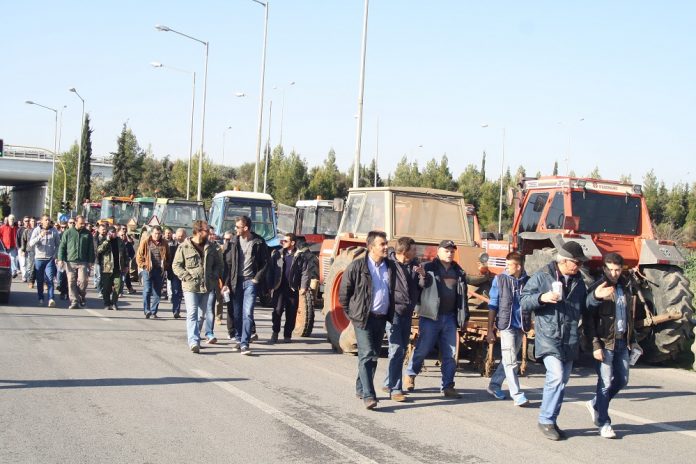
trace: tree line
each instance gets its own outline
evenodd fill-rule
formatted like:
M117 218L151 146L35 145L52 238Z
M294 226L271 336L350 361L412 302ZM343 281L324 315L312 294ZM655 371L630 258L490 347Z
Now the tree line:
M97 201L105 195L174 197L185 198L188 162L182 159L158 158L150 148L141 148L133 131L125 123L116 141L116 150L111 153L113 162L113 178L108 182L91 175L91 133L89 113L84 120L83 153L80 197ZM374 159L360 167L359 186L402 186L423 187L462 192L467 201L475 207L483 230L497 231L500 179L499 175L489 176L486 170L486 153L483 152L480 164L468 164L457 177L451 171L446 153L439 159L432 158L421 166L417 160L403 156L385 179L379 174ZM302 155L294 150L287 155L281 145L272 150L266 149L263 159L268 158L267 176L264 176L264 162L260 167L260 191L266 181L266 190L277 202L292 205L299 199L345 197L352 184L353 166L343 173L337 166L335 150L330 149L322 165L310 167ZM696 240L696 184L676 183L669 188L650 170L640 182L658 237L684 242ZM218 192L230 189L253 190L254 162L247 162L235 167L216 164L205 153L203 157L202 198L208 201ZM516 186L520 179L528 175L524 167L520 165L513 174L509 168L503 175L503 197L502 231L511 228L513 211L506 199L508 188ZM75 199L75 176L79 145L76 143L60 156L67 175L68 199ZM197 191L198 153L192 159L190 186L191 198L195 198ZM62 198L63 170L57 168L54 189L54 198ZM537 172L535 176L559 174L556 161L547 172ZM600 170L596 167L585 177L601 179ZM623 175L619 180L633 184L631 176Z

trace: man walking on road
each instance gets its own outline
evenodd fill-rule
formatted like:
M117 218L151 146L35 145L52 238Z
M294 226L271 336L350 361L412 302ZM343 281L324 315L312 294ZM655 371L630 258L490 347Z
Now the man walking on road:
M18 245L19 251L24 257L24 263L25 271L23 275L23 281L28 283L29 288L34 288L36 279L35 260L35 249L29 244L32 234L37 227L36 220L33 216L29 218L28 226L23 229L21 239L18 236Z
M232 295L233 314L228 314L228 319L234 317L235 347L239 348L244 355L250 355L251 351L249 346L254 319L254 307L259 285L264 282L269 259L269 252L264 239L252 231L252 223L250 217L242 216L236 219L235 226L237 235L231 239L224 255L224 263L225 267L222 292L230 291Z
M272 252L269 269L272 274L272 327L273 333L269 343L277 343L279 335L282 316L285 312L285 323L283 331L283 339L286 344L290 342L295 325L300 295L305 295L309 288L310 278L306 262L302 257L303 252L298 252L296 247L297 237L292 233L287 233L280 241L282 249Z
M529 402L525 395L521 390L517 373L518 357L525 333L531 329L531 312L523 311L520 305L520 294L529 278L524 269L522 254L515 252L510 252L506 257L505 273L496 276L491 286L488 319L488 340L490 350L496 340L495 327L501 340L501 360L491 378L487 391L498 400L505 400L505 395L501 389L503 381L507 380L509 392L515 406L526 406Z
M565 388L570 376L574 360L578 358L579 346L578 324L582 314L586 311L586 287L579 273L581 263L587 260L580 244L574 241L568 241L559 249L555 260L535 273L529 280L522 291L521 306L523 311L535 313L535 358L542 361L547 369L538 421L538 425L544 436L552 441L566 438L565 433L557 426L557 419L562 406Z
M136 255L137 266L140 270L141 279L143 288L143 310L146 318L158 318L157 313L160 301L163 279L168 261L168 244L162 240L162 231L160 226L155 225L151 227L149 237L141 239Z
M199 315L212 318L212 314L206 314L208 299L213 297L213 289L218 283L223 266L218 244L213 244L208 241L208 225L206 221L196 219L193 223L193 236L186 239L179 245L172 264L172 270L181 281L187 314L187 338L189 349L194 353L200 353L200 336Z
M35 258L35 270L39 303L43 305L44 297L44 283L46 284L48 292L48 307L55 307L54 290L54 281L57 270L55 261L55 257L60 243L60 236L58 232L52 225L48 215L42 215L40 226L33 231L29 239L28 246L34 250Z
M386 322L392 320L394 313L394 295L396 272L394 263L387 258L388 248L386 233L379 231L370 231L367 237L367 252L364 258L359 258L350 263L344 272L339 291L339 299L354 327L358 352L358 373L356 381L356 396L361 399L367 409L374 409L378 403L374 386L374 381L382 340L385 334Z
M76 309L80 306L86 306L86 291L88 283L89 273L95 261L94 241L92 236L89 231L85 228L85 220L83 216L79 215L75 217L75 227L65 231L62 236L57 255L58 267L64 265L68 276L69 295L71 302L69 309Z
M616 438L608 412L610 402L620 390L628 384L629 376L629 349L637 345L634 328L633 299L627 283L622 277L624 259L618 253L609 253L604 258L604 274L588 289L587 304L588 310L583 317L583 327L586 335L593 345L593 352L598 378L595 397L586 404L595 425L599 427L600 436L609 439Z
M120 288L122 287L122 274L128 270L128 257L126 251L125 244L117 235L116 228L112 226L107 231L102 229L106 229L104 225L100 225L100 233L98 237L97 256L97 261L101 268L101 272L100 276L103 301L105 310L118 310L118 301Z
M391 251L389 258L395 265L396 275L394 294L395 304L395 312L391 322L387 324L387 334L389 345L389 363L384 385L384 389L389 393L392 400L399 402L406 401L402 385L404 357L411 333L412 318L415 306L419 300L421 291L426 285L430 285L431 275L427 274L416 258L416 243L411 237L402 237L397 240L396 249Z
M170 297L172 305L172 311L174 319L180 319L180 313L181 303L183 296L182 285L181 281L174 272L172 264L178 248L186 238L186 230L183 228L178 228L172 240L168 241L169 253L169 263L167 277L170 283L171 292L170 293Z
M17 239L17 228L15 224L15 216L11 214L5 218L2 226L0 226L0 238L6 251L10 256L12 277L14 278L19 274Z
M456 244L451 240L444 240L439 243L437 258L423 266L425 271L434 275L433 283L422 292L419 313L419 335L414 352L406 371L404 385L409 392L415 389L415 378L421 370L426 356L438 342L442 362L441 367L441 393L448 398L460 398L460 394L454 388L455 384L454 380L456 368L455 354L457 338L458 313L465 310L468 306L466 275L464 271L454 259Z

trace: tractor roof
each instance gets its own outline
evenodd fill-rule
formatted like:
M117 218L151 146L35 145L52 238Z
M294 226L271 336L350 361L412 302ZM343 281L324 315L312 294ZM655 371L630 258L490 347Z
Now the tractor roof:
M626 194L642 194L642 189L640 185L628 184L616 181L599 179L559 176L549 176L537 178L525 178L520 182L524 190L532 190L562 188L581 189L611 193Z
M379 191L387 191L426 195L449 196L463 198L463 194L460 192L429 188L415 187L400 187L390 186L388 187L369 187L353 188L349 189L349 193Z
M213 199L228 197L229 198L239 198L250 199L263 200L274 201L271 195L264 193L243 191L233 190L228 190L216 194Z

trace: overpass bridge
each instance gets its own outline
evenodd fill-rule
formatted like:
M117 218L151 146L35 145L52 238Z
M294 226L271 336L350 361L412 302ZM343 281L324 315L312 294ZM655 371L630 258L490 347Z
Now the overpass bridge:
M53 166L53 152L42 148L5 145L4 150L4 156L0 158L0 186L11 187L11 211L20 215L30 215L39 216L48 207L50 182ZM113 178L113 165L110 157L98 158L91 159L92 177L101 178L107 181ZM54 198L54 213L60 203L61 198ZM56 170L62 169L56 159Z

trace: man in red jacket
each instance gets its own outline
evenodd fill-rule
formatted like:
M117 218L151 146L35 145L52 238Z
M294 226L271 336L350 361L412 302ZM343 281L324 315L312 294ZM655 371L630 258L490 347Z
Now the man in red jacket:
M17 242L17 227L15 223L15 215L9 214L0 228L0 239L2 242L6 251L11 255L11 270L13 278L17 276L18 272L18 264L17 260L18 255Z

